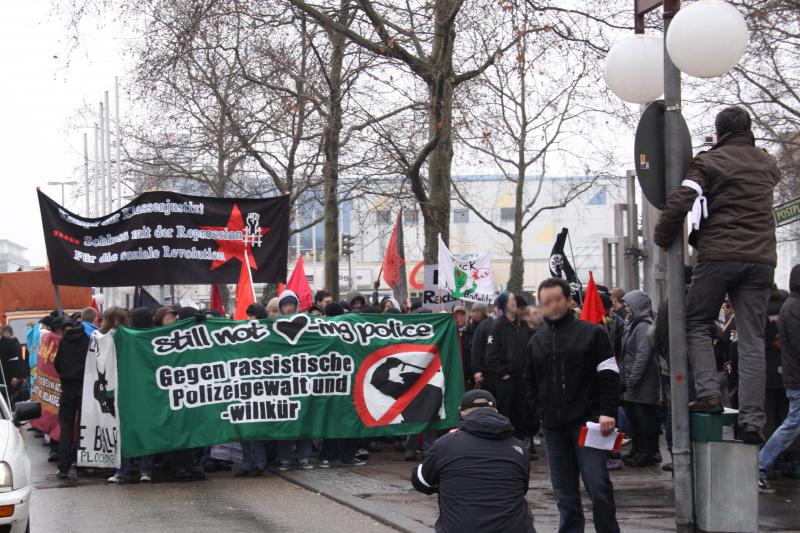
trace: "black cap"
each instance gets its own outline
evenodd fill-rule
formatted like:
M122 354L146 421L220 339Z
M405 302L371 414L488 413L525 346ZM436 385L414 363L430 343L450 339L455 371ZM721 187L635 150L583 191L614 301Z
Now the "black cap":
M494 396L488 391L480 389L475 389L466 392L462 397L460 403L460 410L466 410L471 408L486 407L496 408L497 406Z

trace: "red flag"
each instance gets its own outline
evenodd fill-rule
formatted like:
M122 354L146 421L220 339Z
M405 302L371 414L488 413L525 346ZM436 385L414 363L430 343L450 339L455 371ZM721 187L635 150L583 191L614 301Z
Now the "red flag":
M100 312L99 307L94 297L92 298L91 307L97 312L98 316L99 318L100 316Z
M299 311L307 311L313 304L313 293L304 270L303 256L301 255L298 259L297 263L285 287L286 290L291 290L297 295L299 302Z
M583 304L581 315L581 319L596 324L602 324L605 316L606 312L591 271L589 274L589 279Z
M247 319L247 315L246 311L249 306L255 302L255 296L250 269L247 261L242 261L241 264L240 276L236 292L236 305L233 320L242 320Z
M398 301L403 302L407 299L407 285L405 269L402 220L402 210L397 216L396 222L387 248L382 266L383 274L383 278L386 283L392 290L393 294Z
M223 302L220 288L218 284L212 284L211 294L210 309L215 310L220 313L224 317L225 311Z

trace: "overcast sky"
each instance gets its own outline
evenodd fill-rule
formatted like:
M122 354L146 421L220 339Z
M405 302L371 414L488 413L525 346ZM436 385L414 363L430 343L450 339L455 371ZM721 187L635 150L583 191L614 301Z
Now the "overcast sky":
M82 26L81 39L77 46L68 44L65 18L52 13L50 0L1 1L0 4L0 131L0 239L9 239L28 247L27 257L33 265L45 264L46 258L36 195L37 186L60 202L61 187L46 186L47 181L73 179L82 180L82 133L87 130L91 149L91 129L82 129L77 121L77 112L86 102L94 105L102 98L103 90L113 91L114 75L124 76L121 51L124 44L110 28L97 28L101 21L89 20ZM67 206L77 207L68 201Z

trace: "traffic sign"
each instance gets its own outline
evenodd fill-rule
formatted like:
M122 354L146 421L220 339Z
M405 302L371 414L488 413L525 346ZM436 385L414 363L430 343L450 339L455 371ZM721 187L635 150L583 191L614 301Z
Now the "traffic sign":
M634 143L636 173L640 186L645 197L652 205L659 209L663 208L666 199L665 154L665 106L662 99L649 104L642 115L638 124ZM680 147L683 162L682 175L687 171L692 159L691 135L683 118L679 113L681 126Z

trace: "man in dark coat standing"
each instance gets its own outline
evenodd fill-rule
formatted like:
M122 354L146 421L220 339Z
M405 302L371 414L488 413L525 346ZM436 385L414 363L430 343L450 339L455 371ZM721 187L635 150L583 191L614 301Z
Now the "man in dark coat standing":
M773 214L773 191L781 177L775 158L755 146L749 113L740 107L729 107L718 113L715 122L718 141L712 148L695 157L681 186L669 195L655 230L654 241L665 249L683 232L685 215L689 212L693 230L688 242L697 250L698 260L687 297L687 345L698 399L690 404L690 410L715 414L723 410L712 341L713 326L727 293L735 309L739 344L739 421L743 441L750 444L763 443L765 378L764 329L768 300L777 261L775 229Z

